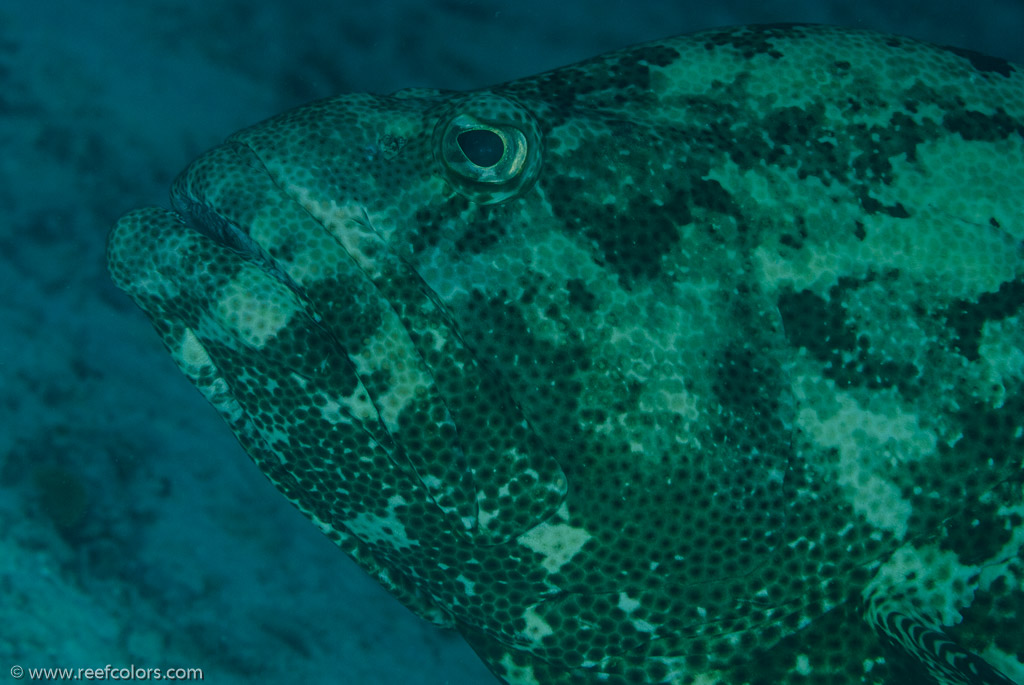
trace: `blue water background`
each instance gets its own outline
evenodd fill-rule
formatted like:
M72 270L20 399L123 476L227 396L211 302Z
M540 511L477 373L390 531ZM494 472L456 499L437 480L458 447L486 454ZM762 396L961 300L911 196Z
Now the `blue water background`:
M198 667L214 683L492 684L496 682L459 638L424 623L381 590L282 498L249 461L215 413L178 372L140 311L108 281L103 262L104 236L119 215L138 206L166 203L170 181L191 159L235 130L305 101L345 91L387 92L409 86L472 88L533 73L641 41L729 23L812 21L875 29L974 49L1024 63L1024 8L1013 0L941 3L882 0L851 2L646 2L635 0L466 0L351 2L277 1L13 0L0 6L0 523L0 680L11 667Z

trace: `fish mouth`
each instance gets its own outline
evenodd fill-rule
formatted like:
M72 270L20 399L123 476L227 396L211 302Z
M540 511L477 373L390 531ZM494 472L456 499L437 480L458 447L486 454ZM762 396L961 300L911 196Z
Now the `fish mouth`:
M220 246L228 249L240 256L245 261L255 264L263 271L290 289L295 295L308 304L308 300L301 285L297 283L260 243L251 236L249 226L234 220L201 198L194 198L191 192L191 187L186 177L188 169L175 182L172 190L171 203L174 210L189 228ZM269 171L259 163L259 172L272 179ZM248 158L253 152L247 148L243 148ZM255 160L249 159L250 164Z
M175 197L173 203L175 209L192 229L216 243L233 251L248 261L272 261L266 252L241 226L203 204L179 197Z
M277 280L290 289L300 300L307 302L308 298L304 294L302 287L297 283L280 267L266 250L240 225L217 213L208 207L197 203L188 203L192 206L183 206L183 203L175 202L175 208L190 228L219 245L236 253L244 260L258 265L263 271Z

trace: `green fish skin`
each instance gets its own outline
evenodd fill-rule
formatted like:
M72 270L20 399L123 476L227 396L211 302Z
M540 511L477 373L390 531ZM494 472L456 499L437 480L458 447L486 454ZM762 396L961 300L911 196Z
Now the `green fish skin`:
M996 58L869 32L803 25L726 28L644 44L539 75L471 92L404 90L390 95L348 94L295 109L236 134L189 166L173 185L173 211L149 207L124 216L111 234L107 256L113 280L146 312L176 363L226 420L256 464L291 501L361 566L422 617L462 633L499 679L511 684L1024 683L1024 69Z

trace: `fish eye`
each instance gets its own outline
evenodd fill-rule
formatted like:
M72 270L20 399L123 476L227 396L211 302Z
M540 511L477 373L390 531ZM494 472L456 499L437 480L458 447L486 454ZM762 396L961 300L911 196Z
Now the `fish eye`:
M450 124L444 138L442 154L445 162L451 171L469 181L488 185L505 184L512 180L522 172L527 158L527 140L522 131L511 125L496 125L480 121L469 115L464 114L456 117Z
M469 161L478 166L484 168L492 167L500 161L504 154L506 148L501 136L492 130L483 128L461 132L456 139L460 149Z
M455 103L440 119L435 130L435 154L441 174L448 180L454 190L478 204L490 204L503 201L521 193L530 187L540 171L542 146L540 131L531 113L519 103L492 93L473 93Z

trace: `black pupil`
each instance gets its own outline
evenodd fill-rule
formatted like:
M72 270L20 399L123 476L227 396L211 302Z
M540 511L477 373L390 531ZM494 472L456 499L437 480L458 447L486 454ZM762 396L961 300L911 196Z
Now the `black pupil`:
M504 153L504 144L500 136L488 129L476 129L460 133L457 138L458 144L465 155L471 162L481 167L492 167L500 161Z

